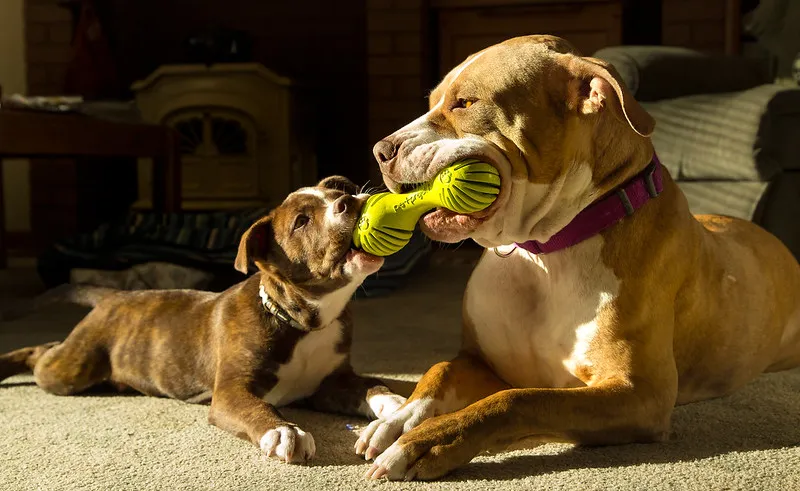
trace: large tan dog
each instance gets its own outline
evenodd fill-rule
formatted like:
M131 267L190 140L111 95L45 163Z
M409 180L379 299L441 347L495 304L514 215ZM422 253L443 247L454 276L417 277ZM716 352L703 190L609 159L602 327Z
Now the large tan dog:
M512 39L474 54L448 74L430 96L430 111L377 144L374 151L390 189L427 180L459 158L475 157L496 165L504 181L501 195L488 212L467 217L440 209L422 218L421 225L427 236L449 243L471 237L487 249L468 283L463 310L463 349L454 360L436 365L425 374L407 403L394 415L371 423L356 444L356 452L376 461L367 474L371 478L432 479L466 463L480 452L524 439L599 444L660 441L667 438L673 406L729 394L762 373L800 366L800 266L779 240L749 222L720 216L691 216L686 199L666 171L660 168L663 190L633 208L617 191L628 182L648 183L641 170L656 164L650 137L655 123L619 81L613 68L598 59L580 57L566 41L546 35ZM544 254L535 254L514 243L545 243L591 205L612 199L631 215L576 244Z

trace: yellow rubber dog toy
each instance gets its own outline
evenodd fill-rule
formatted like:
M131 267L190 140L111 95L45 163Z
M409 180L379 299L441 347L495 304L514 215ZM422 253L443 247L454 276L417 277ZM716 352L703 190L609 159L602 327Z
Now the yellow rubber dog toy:
M471 159L459 161L439 172L433 180L405 194L381 193L370 196L365 203L353 235L353 242L355 247L373 255L386 256L397 252L408 244L417 223L423 214L437 207L446 208L457 213L466 214L483 210L492 204L500 192L500 177L497 169L486 163Z

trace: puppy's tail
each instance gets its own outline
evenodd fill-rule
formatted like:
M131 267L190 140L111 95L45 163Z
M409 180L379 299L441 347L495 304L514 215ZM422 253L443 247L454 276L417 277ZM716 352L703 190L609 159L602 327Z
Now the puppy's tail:
M76 285L64 284L49 290L36 298L37 307L45 307L53 304L68 303L89 307L94 307L103 300L117 293L119 290L110 288L87 285Z
M115 294L119 291L109 288L86 285L76 285L64 284L49 290L37 297L19 302L9 309L0 313L0 320L5 321L14 320L56 304L75 304L87 307L93 307L106 298Z

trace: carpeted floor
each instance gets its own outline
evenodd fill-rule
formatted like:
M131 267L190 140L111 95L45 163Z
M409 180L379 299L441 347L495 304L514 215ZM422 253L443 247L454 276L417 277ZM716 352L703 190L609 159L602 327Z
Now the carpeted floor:
M12 377L0 386L0 490L113 490L224 490L409 489L454 490L521 489L617 490L692 489L791 490L800 488L800 370L763 376L732 397L677 408L673 417L673 439L663 444L584 448L552 444L531 449L478 457L472 463L437 483L394 483L365 481L361 476L369 466L351 452L356 435L346 429L346 424L364 425L365 421L289 409L283 413L314 435L319 455L310 466L290 466L261 458L256 448L205 423L207 407L148 397L98 395L62 398L45 394L36 387L29 376ZM357 370L396 380L414 380L434 362L449 358L457 350L461 294L469 272L470 253L464 253L438 262L423 276L394 297L358 301L355 307L357 327L353 359ZM73 308L57 308L21 320L0 324L0 351L61 338L84 311ZM38 287L30 269L0 271L0 304L34 292Z

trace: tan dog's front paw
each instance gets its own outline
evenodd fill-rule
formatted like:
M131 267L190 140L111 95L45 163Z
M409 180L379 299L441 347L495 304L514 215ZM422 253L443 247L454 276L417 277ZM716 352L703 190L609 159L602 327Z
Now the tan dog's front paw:
M359 455L364 455L366 460L370 460L376 457L393 443L403 434L409 431L426 419L433 416L433 401L429 399L417 399L409 402L387 417L371 422L361 434L355 445L355 452Z
M370 397L368 401L369 406L376 419L386 419L397 411L406 402L406 398L396 394L389 393L387 394L380 394Z
M314 440L311 434L304 431L298 427L290 426L279 426L277 428L267 431L260 440L260 447L266 456L282 460L287 463L296 463L305 462L314 457L316 449Z
M378 479L385 477L390 480L430 480L439 478L458 467L467 463L481 450L480 443L469 437L469 430L459 424L449 415L425 421L416 428L402 436L379 456L365 475L369 479Z

